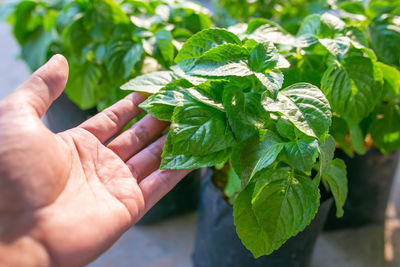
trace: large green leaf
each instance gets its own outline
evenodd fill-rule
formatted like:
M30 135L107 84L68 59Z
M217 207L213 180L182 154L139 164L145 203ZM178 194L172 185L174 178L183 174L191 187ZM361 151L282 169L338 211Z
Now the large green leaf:
M143 48L140 43L136 43L136 44L129 40L118 40L111 43L107 48L106 59L105 63L110 76L111 77L117 80L122 79L129 77L135 64L139 61L143 53Z
M325 46L330 53L340 60L343 58L343 57L347 52L350 46L350 39L347 37L339 37L335 39L323 38L319 39L319 42L324 46Z
M175 108L173 115L171 127L171 134L172 152L175 154L186 154L188 153L199 156L208 154L226 149L232 146L234 141L232 133L227 124L227 121L224 112L195 100L193 100Z
M68 81L65 90L69 98L82 109L86 109L94 107L99 100L100 100L104 93L99 87L99 81L101 77L101 72L97 66L89 62L85 62L84 64L70 64L70 73Z
M356 55L344 58L341 64L333 64L325 71L322 81L322 90L328 99L333 111L337 113L353 124L357 124L372 111L379 100L382 93L382 78L381 74L370 59L365 57Z
M303 21L297 34L299 36L306 34L317 35L320 33L320 19L321 21L320 15L317 14L313 14L306 17Z
M171 136L171 132L167 137L164 147L160 169L194 169L213 166L217 165L221 165L227 161L231 154L231 150L230 148L215 152L204 155L199 155L191 153L186 154L182 153L178 154L172 152L173 148Z
M311 84L303 83L297 83L286 88L280 91L275 100L267 96L262 102L265 109L270 112L276 112L290 120L299 130L310 136L318 138L324 137L327 132L331 122L331 113L329 104L325 97L319 89Z
M157 72L154 72L142 75L135 78L122 85L120 89L126 90L130 90L139 92L143 92L153 94L158 92L159 90L175 80L174 74L170 71L161 71Z
M249 249L256 258L266 254L269 254L280 247L286 240L302 231L311 221L314 217L318 209L319 203L319 191L317 186L312 182L310 178L302 176L294 176L289 171L281 169L273 170L268 169L263 172L260 172L257 184L251 183L239 194L234 203L234 221L238 235L247 249Z
M374 50L378 56L380 60L388 64L400 66L400 52L399 48L400 38L400 25L397 25L388 21L375 21L368 25L368 31L371 43Z
M186 72L191 75L208 76L212 76L216 77L223 76L247 76L252 74L252 72L247 65L248 51L244 48L238 45L232 44L222 44L207 51L203 55L196 59L191 67L186 67Z
M307 174L311 174L311 169L315 161L318 154L318 142L316 139L309 137L290 142L285 144L285 148L286 156L290 164L297 169Z
M345 29L345 22L338 17L330 13L327 12L321 15L315 14L310 15L304 19L296 36L308 35L317 36L323 38L331 38L335 37L335 34L341 32Z
M163 29L156 32L155 36L156 40L155 55L160 54L162 59L161 62L163 66L168 67L172 65L173 63L174 58L175 54L175 49L173 43L172 44L173 39L172 34L168 31Z
M393 99L397 97L399 95L400 91L400 71L395 67L390 66L380 62L376 62L375 64L381 69L383 75L384 83L384 91L389 99Z
M206 52L212 48L220 45L229 43L232 44L241 44L239 38L234 34L222 29L208 29L200 32L194 35L189 39L185 43L180 50L178 54L175 59L175 62L179 64L185 70L190 69L195 59L200 57Z
M85 22L85 18L81 17L70 24L63 30L62 37L64 46L67 51L71 52L73 56L78 58L82 56L83 50L85 46L86 46L93 41L89 33L86 29Z
M269 118L268 113L262 108L260 96L250 93L244 93L241 87L235 86L227 86L223 93L223 104L228 118L229 124L231 127L234 135L238 141L242 141L258 133L258 131L264 127Z
M39 28L27 36L25 41L21 48L21 55L22 57L28 65L32 72L45 63L47 59L47 55L49 47L53 39L51 33L46 31L42 28Z
M127 15L122 9L120 5L120 4L113 0L93 0L93 4L96 11L94 16L103 17L113 23L118 24L129 23L129 19ZM103 20L103 18L102 19L99 20Z
M322 176L323 181L328 184L329 188L333 195L335 200L336 206L336 217L343 217L343 207L346 200L348 191L347 182L347 177L346 166L342 159L334 159L324 172Z
M246 185L250 179L260 171L265 168L269 166L275 161L282 150L285 144L277 135L270 131L268 131L263 137L261 141L258 135L254 136L242 143L236 147L232 156L232 165L236 172L241 178L243 185Z
M296 41L295 37L288 33L277 24L267 20L261 21L264 19L255 19L253 23L249 23L246 37L250 39L254 39L256 41L260 43L270 43L286 45L291 46L295 45Z
M274 97L282 87L283 82L284 80L284 76L281 72L277 71L271 71L267 73L262 73L258 72L254 73L255 75L258 79L268 91L271 97Z
M182 106L186 100L187 102L189 97L185 95L184 91L183 91L177 87L173 86L170 88L167 87L152 95L142 103L138 106L159 120L167 121L171 121L174 109L177 106Z
M250 54L249 59L249 66L253 71L258 72L264 72L272 70L277 65L279 56L277 51L275 47L271 44L267 45L263 44L259 44L254 48L253 48Z

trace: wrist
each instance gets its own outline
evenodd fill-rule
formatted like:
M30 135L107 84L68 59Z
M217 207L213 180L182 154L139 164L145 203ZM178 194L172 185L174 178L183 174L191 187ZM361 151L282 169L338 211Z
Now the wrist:
M48 253L44 246L39 243L30 237L26 236L22 236L15 240L0 240L0 266L51 266L51 261Z
M44 245L39 242L29 235L21 233L21 231L15 231L16 222L14 220L10 220L7 216L3 216L0 220L0 266L51 266L51 258ZM20 234L15 234L17 232Z

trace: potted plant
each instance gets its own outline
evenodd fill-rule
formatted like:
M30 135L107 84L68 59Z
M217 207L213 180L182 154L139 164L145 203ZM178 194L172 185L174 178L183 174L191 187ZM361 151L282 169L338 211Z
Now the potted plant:
M236 256L249 258L253 265L270 261L259 257L270 254L281 247L288 239L304 230L317 214L320 202L320 185L331 192L335 199L338 216L342 215L342 209L347 191L345 164L339 159L332 159L336 144L328 132L331 122L331 112L329 103L319 88L308 83L296 83L282 89L283 77L281 70L289 67L288 62L271 43L258 42L250 38L241 39L233 33L223 29L207 29L194 35L186 41L175 58L176 65L168 72L156 72L137 77L126 84L121 88L153 94L139 106L158 119L171 122L162 157L161 168L170 169L185 169L211 167L221 171L213 178L233 206L233 215L228 213L217 215L230 221L231 225L235 224L237 235L253 256L243 250ZM232 248L226 243L224 250L213 250L209 242L207 254L220 256ZM221 194L215 194L204 202L212 201L211 197L222 200ZM299 244L289 253L300 253ZM195 265L201 266L202 260L195 260ZM213 266L218 262L207 262ZM230 230L235 237L234 227ZM292 264L299 259L291 259ZM215 190L214 185L207 182Z
M33 72L55 53L61 53L69 60L70 73L65 92L51 107L46 115L49 129L59 132L76 126L94 114L124 97L128 93L119 89L121 84L138 75L151 71L169 68L182 42L195 33L211 26L208 10L193 2L174 0L157 1L73 0L45 1L22 0L5 2L2 6L2 17L12 25L14 35L21 48L21 57ZM200 172L193 172L185 179L141 220L141 223L155 222L168 216L196 209L200 184Z
M398 120L400 79L399 64L399 50L397 44L400 37L399 23L396 19L399 12L399 4L395 1L370 1L367 7L358 1L342 1L338 3L331 1L331 8L326 13L309 15L300 23L298 33L293 35L275 23L265 19L253 19L247 25L241 24L231 27L232 31L238 33L243 37L272 41L280 46L280 50L291 63L291 67L284 71L285 77L284 86L299 81L306 81L320 87L329 101L333 112L332 126L330 131L340 149L336 155L345 160L349 175L349 196L345 206L345 215L339 220L334 218L334 211L331 212L327 227L332 228L358 226L373 222L383 222L385 209L397 164L398 155L395 151L399 148L399 127Z

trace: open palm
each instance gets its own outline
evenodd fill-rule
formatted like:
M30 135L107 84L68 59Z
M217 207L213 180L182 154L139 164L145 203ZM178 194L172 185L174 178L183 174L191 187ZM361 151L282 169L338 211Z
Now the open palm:
M145 97L134 93L75 128L58 134L51 133L39 120L54 99L60 95L65 85L68 74L68 66L64 57L57 55L37 71L13 94L0 103L0 259L18 261L19 265L28 264L77 266L86 264L98 256L111 245L131 226L136 222L163 196L186 175L188 171L159 170L160 157L165 137L161 138L152 143L167 125L148 115L128 130L118 135L123 127L142 111L137 106ZM12 254L16 251L24 254L24 258ZM103 144L114 138L107 146Z

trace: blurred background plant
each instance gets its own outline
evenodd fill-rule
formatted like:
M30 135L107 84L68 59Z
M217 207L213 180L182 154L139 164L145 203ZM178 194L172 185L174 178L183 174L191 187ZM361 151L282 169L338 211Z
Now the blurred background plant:
M198 31L211 27L210 12L198 4L189 1L173 0L152 1L132 0L117 1L111 0L60 0L56 1L38 0L7 1L1 8L1 17L12 25L14 35L21 48L21 57L33 72L55 53L60 53L66 56L70 64L70 77L65 91L70 99L83 110L95 107L100 111L124 96L127 92L119 90L119 86L131 78L141 74L160 69L167 69L172 63L175 56L183 41Z

